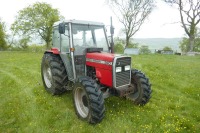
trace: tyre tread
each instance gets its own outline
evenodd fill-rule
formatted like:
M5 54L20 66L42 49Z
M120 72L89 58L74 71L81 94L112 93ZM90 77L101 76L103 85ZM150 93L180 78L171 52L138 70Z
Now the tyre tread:
M58 95L63 94L67 90L63 87L67 85L68 79L67 72L66 72L64 64L61 59L59 55L55 55L51 53L45 53L43 57L42 64L46 59L49 62L51 69L53 81L53 88L51 89L46 87L45 82L44 84L47 91L51 93L53 95ZM41 74L42 72L42 67L41 69ZM44 78L43 81L44 82Z
M92 124L96 124L100 122L101 122L104 117L105 111L104 100L103 95L101 91L98 87L97 83L90 78L88 77L85 77L81 78L79 82L80 82L83 87L85 87L86 93L88 96L88 100L90 107L91 115L87 120L88 122ZM79 117L80 117L77 111L76 112Z
M132 72L132 76L136 77L140 80L138 80L141 88L142 89L142 93L140 95L134 102L135 104L140 105L144 105L148 102L151 97L151 91L152 93L151 87L151 83L150 85L149 80L145 75L145 74L140 71L139 71L135 69L133 69Z

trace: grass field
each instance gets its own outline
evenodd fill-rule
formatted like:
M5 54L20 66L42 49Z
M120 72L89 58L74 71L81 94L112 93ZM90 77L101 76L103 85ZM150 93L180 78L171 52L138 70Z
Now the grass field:
M91 132L98 133L123 133L150 132L154 133L169 132L181 132L196 133L200 132L200 57L192 57L168 55L145 55L133 56L133 67L140 69L148 75L152 84L153 93L150 102L143 107L139 107L124 99L115 97L111 97L105 100L106 112L106 116L100 124L95 125L91 125L78 119L74 110L71 91L61 96L52 96L45 91L42 82L40 74L40 65L42 54L38 53L12 52L0 52L0 133L13 132L18 132L27 133L36 132L40 133L53 132L68 132L87 133Z

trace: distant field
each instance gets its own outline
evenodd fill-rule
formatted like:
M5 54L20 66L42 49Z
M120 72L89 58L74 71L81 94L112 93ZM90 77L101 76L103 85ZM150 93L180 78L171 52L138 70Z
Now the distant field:
M143 107L139 107L124 99L115 97L111 97L105 100L106 112L106 116L100 124L95 125L91 125L78 119L73 108L72 93L69 92L61 96L52 96L44 90L40 74L40 65L42 54L38 53L12 52L0 52L0 133L13 132L21 132L25 133L34 132L42 133L49 132L67 132L88 133L92 132L97 133L121 133L150 132L154 133L171 132L191 133L200 131L200 57L192 57L168 55L145 55L133 56L132 66L141 70L149 77L152 84L153 93L150 102Z
M180 47L179 49L179 44L182 39L183 38L133 38L133 40L131 41L139 43L141 47L141 45L147 45L149 48L150 49L153 51L155 51L155 49L157 50L161 50L165 47L167 46L171 48L176 52L181 52Z

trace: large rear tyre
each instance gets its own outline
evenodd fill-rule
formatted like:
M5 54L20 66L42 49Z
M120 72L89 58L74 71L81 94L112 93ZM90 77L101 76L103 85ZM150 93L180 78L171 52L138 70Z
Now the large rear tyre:
M88 77L84 77L84 78L79 79L79 82L75 87L73 91L73 99L76 112L77 116L81 119L86 121L92 124L95 124L101 122L101 121L104 117L105 109L104 103L103 94L96 83L95 82L95 81Z
M151 97L151 91L152 93L151 86L148 79L142 72L135 69L134 68L131 72L131 86L134 87L134 92L126 96L128 99L132 100L135 104L140 105L144 105L148 102Z
M65 86L67 85L68 81L67 73L65 69L65 67L59 55L55 55L51 53L45 53L42 59L41 68L41 74L44 86L47 91L53 95L58 95L64 93L66 91Z

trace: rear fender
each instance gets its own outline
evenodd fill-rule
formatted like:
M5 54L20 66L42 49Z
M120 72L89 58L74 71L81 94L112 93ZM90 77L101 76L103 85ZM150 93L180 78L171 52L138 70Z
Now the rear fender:
M69 71L67 65L65 61L61 56L60 51L59 53L59 49L55 48L51 48L50 50L46 50L45 53L50 53L56 55L58 55L61 59L64 64L66 72L67 72L68 79L71 81L73 81L73 79L69 76L68 71Z
M56 48L52 48L49 50L45 51L45 53L50 53L58 55L60 54L59 50Z

